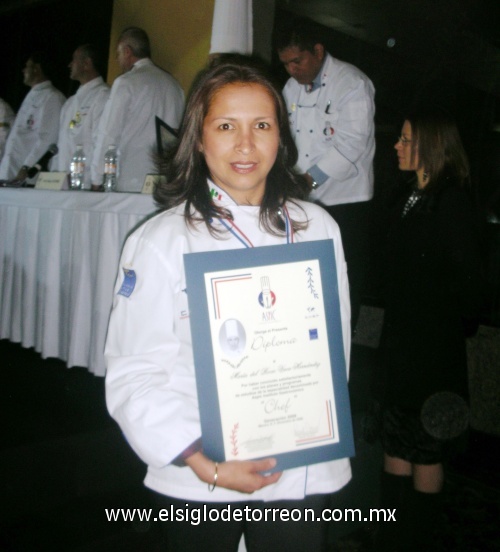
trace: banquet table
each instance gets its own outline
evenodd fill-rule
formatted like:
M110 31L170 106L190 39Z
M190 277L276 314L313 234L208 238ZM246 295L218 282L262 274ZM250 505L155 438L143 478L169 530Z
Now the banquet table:
M126 235L156 210L152 196L143 194L86 192L82 191L57 191L2 188L0 194L0 338L20 343L25 347L32 347L45 358L54 357L64 360L68 367L76 366L85 367L97 376L105 376L104 345L120 254Z

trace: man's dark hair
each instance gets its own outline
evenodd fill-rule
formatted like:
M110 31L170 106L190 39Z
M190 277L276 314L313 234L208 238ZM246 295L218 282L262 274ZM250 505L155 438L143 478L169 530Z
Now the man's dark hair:
M320 33L316 24L310 20L305 18L294 17L278 24L275 30L274 37L274 45L278 52L290 47L297 47L301 50L307 50L314 54L314 46L317 44L323 44Z
M274 235L282 235L286 229L280 213L282 205L289 200L306 198L308 190L304 177L297 174L294 169L298 156L297 150L291 134L286 106L280 91L261 65L244 56L231 55L215 62L197 78L187 104L180 133L180 141L169 167L167 183L161 184L156 188L154 197L160 209L168 209L186 202L184 214L188 223L193 224L200 220L204 221L212 234L216 233L211 224L212 218L232 218L230 211L215 205L206 179L212 178L201 149L202 143L203 124L215 96L225 86L233 84L256 84L265 88L275 105L280 138L276 160L268 175L264 194L260 208L260 220L264 229ZM307 222L291 221L295 231L307 227Z
M36 51L31 53L28 57L34 63L39 65L45 77L49 78L52 74L52 70L53 68L51 60L45 51Z
M149 37L143 29L136 27L129 27L122 31L118 43L123 43L129 47L135 57L142 58L151 57L151 53Z
M100 51L92 43L88 43L79 46L78 49L82 52L83 56L90 59L94 68L100 76L103 74L103 68L104 62L103 57Z

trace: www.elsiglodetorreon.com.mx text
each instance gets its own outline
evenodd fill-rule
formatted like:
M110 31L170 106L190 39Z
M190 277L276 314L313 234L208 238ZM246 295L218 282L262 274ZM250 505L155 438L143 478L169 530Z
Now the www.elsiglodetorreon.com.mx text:
M302 509L264 508L256 509L248 506L240 507L229 505L221 509L214 509L205 505L199 508L177 508L173 506L169 508L157 510L149 509L105 509L105 514L108 521L125 521L154 522L161 521L186 522L197 525L203 522L220 521L244 521L248 522L291 521L308 521L312 522L321 521L332 521L336 522L347 521L386 522L396 521L396 509L370 509L364 512L360 509L324 509L319 516L314 510L306 508Z

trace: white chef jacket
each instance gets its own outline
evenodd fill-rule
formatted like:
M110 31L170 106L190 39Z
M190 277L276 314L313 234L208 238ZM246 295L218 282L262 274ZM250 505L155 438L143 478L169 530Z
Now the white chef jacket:
M15 115L11 107L0 97L0 160L2 159L7 138L14 121Z
M144 224L128 238L122 254L105 350L107 364L106 395L108 410L120 426L132 448L148 466L145 484L152 489L168 496L205 502L248 500L248 495L218 487L211 494L190 468L176 466L170 463L201 435L183 257L185 253L242 248L241 242L229 233L217 239L210 235L204 223L197 224L194 229L185 224L184 204L156 216ZM285 471L278 482L252 493L252 500L302 499L305 495L335 492L351 479L350 459L341 459ZM348 367L350 347L350 308L347 273L338 226L325 210L316 205L298 201L298 206L288 202L287 207L293 220L309 220L308 228L295 234L295 242L332 238L335 251L345 358ZM213 193L233 214L234 222L256 247L286 243L284 238L266 233L259 225L259 206L237 206L221 189L210 183Z
M320 86L311 92L307 92L307 87L298 83L294 78L290 78L286 84L283 91L286 100L292 132L299 152L298 169L302 172L308 172L320 186L310 194L311 200L320 202L327 206L332 205L368 201L373 195L373 169L372 164L375 150L374 129L374 88L367 76L354 66L336 59L327 53L321 70Z
M50 145L57 142L60 112L66 97L47 80L32 87L22 103L7 141L3 158L0 164L0 179L11 179L15 177L23 165L33 166L47 150Z
M101 184L104 167L104 156L110 144L116 145L118 152L118 191L135 192L141 191L145 177L148 173L157 173L153 157L156 150L156 138L155 115L174 128L179 129L184 107L184 94L178 82L168 73L158 67L147 57L136 62L131 70L120 76L114 81L109 99L104 109L98 130L96 143L91 168L91 176L93 184Z
M85 187L91 189L90 169L99 121L110 91L109 86L103 81L102 77L97 77L79 87L76 93L66 101L61 111L58 141L58 154L52 159L51 170L69 172L71 160L79 144L83 145L83 150L86 156Z

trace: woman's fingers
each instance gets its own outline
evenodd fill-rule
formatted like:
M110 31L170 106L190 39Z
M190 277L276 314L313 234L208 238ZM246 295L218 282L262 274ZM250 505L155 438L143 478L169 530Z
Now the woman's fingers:
M218 471L218 484L223 487L245 493L252 493L266 486L276 483L281 476L282 472L277 472L270 474L265 474L276 466L276 460L272 458L253 461L230 461L219 464Z

